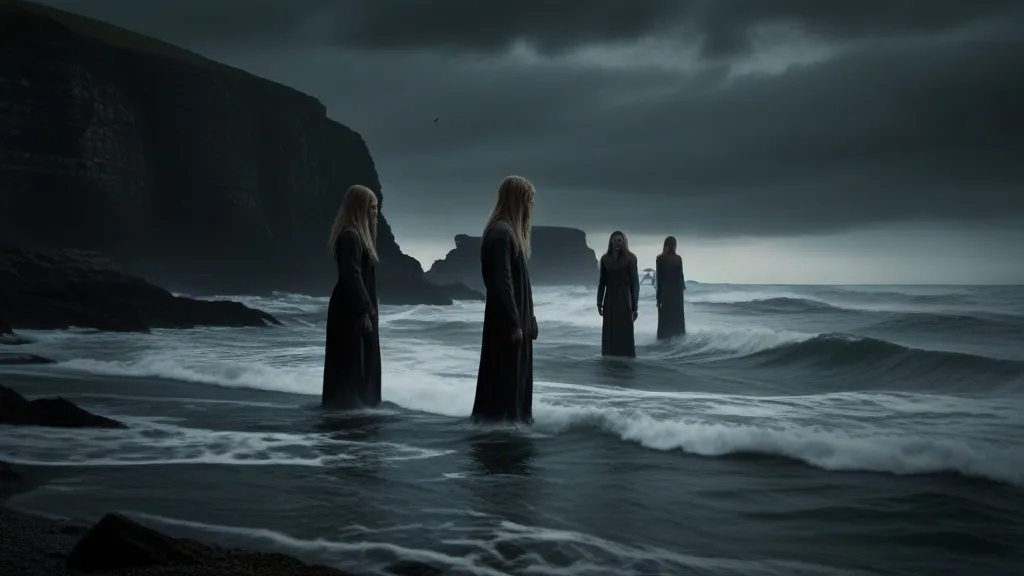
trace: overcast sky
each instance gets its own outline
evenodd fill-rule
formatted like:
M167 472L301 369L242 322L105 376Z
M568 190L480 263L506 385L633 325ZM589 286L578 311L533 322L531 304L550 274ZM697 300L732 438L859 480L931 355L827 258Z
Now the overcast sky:
M309 93L327 104L330 116L362 133L373 153L387 200L384 210L404 250L428 265L452 247L455 233L479 233L502 177L512 172L530 178L538 188L535 223L581 227L599 252L613 229L625 230L644 265L651 265L665 234L679 236L689 277L704 281L831 283L1024 283L1024 2L1012 0L46 0L50 4L151 35Z

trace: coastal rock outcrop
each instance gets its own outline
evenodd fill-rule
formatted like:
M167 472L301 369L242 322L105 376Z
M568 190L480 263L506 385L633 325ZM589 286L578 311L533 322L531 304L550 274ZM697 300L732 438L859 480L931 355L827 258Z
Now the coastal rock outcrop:
M51 364L56 362L51 359L34 354L13 352L0 351L0 366L23 365L30 365ZM0 339L0 344L6 343Z
M68 568L89 572L104 570L113 570L160 566L193 565L199 562L197 556L186 548L185 543L128 519L120 514L107 514L96 523L75 545L68 556L67 563Z
M177 296L141 278L126 274L101 255L92 252L48 250L32 251L0 246L0 284L3 288L12 327L23 329L63 329L75 327L112 331L145 332L152 328L191 328L199 326L260 327L279 323L272 315L237 302L202 300Z
M147 569L165 570L160 574L216 574L224 576L248 575L351 576L350 572L326 566L308 564L294 557L276 553L264 553L221 548L189 539L173 537L143 525L121 514L111 513L105 515L77 541L66 558L66 568L82 572L90 572L122 570L141 575L150 573ZM388 572L396 576L439 576L444 571L419 562L406 561L395 563L388 567ZM172 567L191 568L178 572L165 572Z
M35 248L92 250L107 254L127 270L178 291L196 294L264 294L274 290L319 295L331 293L336 269L327 254L326 237L344 191L353 184L364 184L380 194L381 188L374 162L361 135L327 117L325 106L313 97L148 37L70 13L21 0L0 0L0 243ZM400 251L385 218L381 215L379 284L382 303L451 304L445 290L425 281L420 265Z
M532 230L532 240L533 254L529 263L531 281L534 286L555 285L596 285L598 278L598 261L594 250L587 245L586 234L581 230L563 227L535 226ZM428 279L438 285L460 282L476 290L484 290L480 272L480 256L479 249L481 240L480 236L456 235L455 246L443 259L435 261L426 274Z
M29 400L10 388L0 385L0 424L38 426L69 428L128 428L124 423L94 414L61 397Z

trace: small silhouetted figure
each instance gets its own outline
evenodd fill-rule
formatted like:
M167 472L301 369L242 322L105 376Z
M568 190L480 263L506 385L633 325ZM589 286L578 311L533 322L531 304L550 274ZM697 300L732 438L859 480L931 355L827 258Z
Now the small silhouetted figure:
M322 403L326 407L343 408L374 407L381 403L381 361L379 339L378 299L375 272L378 256L376 250L376 238L378 215L378 202L374 193L364 186L356 185L347 191L331 230L328 246L338 268L338 279L331 296L328 312Z
M654 286L656 281L654 271L653 269L644 269L645 274L644 277L639 280L641 285L646 281L650 281L651 286Z
M602 345L602 355L609 356L635 357L634 323L638 316L639 282L636 257L629 251L627 238L622 232L616 231L610 236L607 252L601 259L597 301L598 313L603 316Z
M531 251L531 236L534 186L525 179L517 176L509 176L501 183L496 204L484 230L481 245L481 268L486 294L482 341L475 400L472 415L475 421L532 422L533 364L532 343L538 336L538 328L533 309L532 289L527 264Z
M675 237L669 235L664 242L663 251L656 259L656 298L658 310L658 318L657 339L665 339L686 333L683 303L683 294L685 290L685 282L681 257L677 253L677 242Z

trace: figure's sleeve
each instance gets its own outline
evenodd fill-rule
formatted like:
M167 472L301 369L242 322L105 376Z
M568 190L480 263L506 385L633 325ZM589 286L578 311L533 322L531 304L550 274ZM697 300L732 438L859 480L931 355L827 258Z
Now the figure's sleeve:
M499 232L488 232L486 242L485 253L490 262L487 268L492 276L489 284L498 292L497 296L511 331L521 329L519 312L515 300L511 269L512 255L512 239L507 233Z
M632 292L632 312L638 312L639 288L638 265L635 256L630 259L629 268L630 281Z
M686 284L685 277L683 269L683 263L680 257L679 266L679 270L681 290L684 291L686 290Z
M606 270L604 258L603 256L599 263L600 272L597 296L597 305L602 308L607 283Z
M653 282L655 286L656 294L656 303L659 304L661 303L661 283L657 281L657 277L661 276L662 272L662 259L659 255L656 260L656 268L654 280Z
M336 250L336 258L338 262L339 278L349 296L344 304L354 313L360 315L374 315L375 311L364 285L361 270L362 246L358 235L350 231L345 231L339 238Z

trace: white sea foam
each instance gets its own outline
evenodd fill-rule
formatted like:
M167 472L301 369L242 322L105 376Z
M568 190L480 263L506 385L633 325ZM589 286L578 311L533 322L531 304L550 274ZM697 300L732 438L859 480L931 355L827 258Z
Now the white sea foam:
M956 398L933 394L876 390L790 397L699 393L671 390L651 391L557 381L557 375L538 374L535 393L536 430L561 435L586 426L650 449L711 456L745 453L775 454L828 470L855 470L909 474L957 472L1024 486L1024 427L1021 398ZM55 357L62 361L50 370L113 376L163 378L206 384L318 396L322 385L323 329L295 323L284 327L244 332L225 330L161 331L148 335L57 333L32 333L35 342L24 345L25 350ZM454 418L468 417L474 398L482 302L462 302L450 307L383 307L384 399L407 410ZM815 337L815 332L794 332L719 318L697 311L690 316L687 340L670 347L652 347L649 355L680 354L684 362L743 355ZM596 313L592 289L539 289L535 296L543 337L537 344L537 354L559 355L559 346L597 340L601 319ZM320 466L320 455L302 451L314 438L284 435L272 441L242 434L203 440L183 432L175 440L181 447L175 458L257 462L285 458ZM640 345L654 343L655 314L647 307L636 325ZM280 306L303 307L325 309L327 300L288 296ZM764 297L755 290L726 290L718 299ZM466 334L454 338L428 331L442 323ZM142 447L123 439L126 454L145 462ZM76 433L72 436L100 442L116 437ZM692 291L695 300L716 292L706 288Z
M426 449L399 443L383 442L360 442L335 437L327 433L310 433L302 434L213 430L182 427L161 419L112 415L130 425L128 429L52 429L29 427L10 428L0 442L0 459L16 464L44 466L130 466L186 464L194 465L303 466L345 466L347 461L368 457L378 461L402 461L443 456L450 451Z
M507 572L490 567L488 560L502 564L516 564L516 573L544 576L625 575L658 573L663 574L690 572L713 575L788 576L853 576L861 572L792 561L774 560L750 561L683 554L653 547L638 548L575 531L524 525L491 517L485 514L453 511L457 517L468 516L475 520L474 524L447 523L443 526L410 525L377 529L355 526L342 530L349 535L345 541L321 538L307 539L268 529L202 523L126 510L126 514L146 523L260 541L286 551L314 556L329 561L351 560L354 555L390 556L390 561L406 560L424 563L444 569L446 574L462 574L480 576L507 576ZM440 543L447 549L461 549L467 552L457 554L398 545L391 542L373 540L381 532L414 531L420 533L438 533L443 539ZM520 549L552 548L577 559L569 566L552 563L541 553L531 552L512 559L505 550L509 543ZM388 561L376 563L382 574Z

